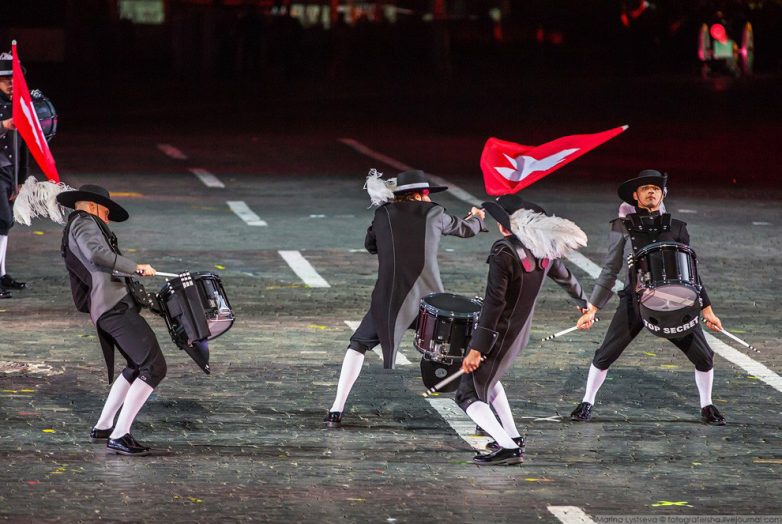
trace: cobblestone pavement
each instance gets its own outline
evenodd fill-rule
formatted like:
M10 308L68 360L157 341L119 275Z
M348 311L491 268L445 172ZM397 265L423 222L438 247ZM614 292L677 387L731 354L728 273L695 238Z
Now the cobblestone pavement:
M171 342L160 319L149 317L169 361L169 373L133 426L137 437L155 448L150 458L112 457L86 439L108 389L98 344L87 317L74 311L59 253L60 227L48 222L16 227L12 233L8 272L29 282L29 289L0 304L0 519L17 522L66 522L117 521L484 522L557 521L547 506L577 506L591 516L639 514L660 515L779 514L782 464L782 393L724 359L716 358L715 400L730 425L718 428L698 424L697 393L690 364L672 345L643 333L612 369L598 400L592 424L572 424L564 418L580 400L591 355L600 342L614 301L599 328L545 344L536 341L575 322L576 312L556 285L547 284L540 298L530 345L504 381L515 413L528 438L526 463L514 468L477 468L469 462L474 452L420 394L423 388L410 341L403 348L413 365L386 372L372 353L350 399L342 430L324 430L321 421L332 400L349 330L344 321L359 321L367 306L376 271L376 259L361 250L370 214L361 186L368 167L387 168L341 145L335 137L233 136L237 149L192 136L112 135L103 146L75 133L60 140L58 158L65 181L74 186L93 181L107 186L131 212L131 221L114 227L127 254L162 271L213 270L221 274L238 319L232 331L212 344L212 376L205 376ZM719 188L697 188L682 181L682 191L671 190L668 208L687 222L716 311L728 329L754 343L761 351L750 356L778 373L782 371L776 302L782 271L780 193L733 195ZM616 211L615 184L599 183L572 188L552 181L532 187L526 194L557 214L575 219L591 238L583 254L599 263L606 245L607 223ZM483 294L486 254L495 237L491 232L476 239L446 239L442 244L441 269L448 290L469 295ZM298 249L331 287L307 288L277 252ZM438 164L413 151L407 159L402 144L365 141L371 146L438 174ZM246 226L225 204L240 199L269 224L266 228ZM209 169L225 183L226 189L207 188L187 170L193 167ZM479 176L457 172L455 180L473 194L482 195ZM183 149L191 158L177 161L164 156L155 146L162 141ZM455 215L466 211L468 205L445 193L439 200ZM589 290L592 281L581 269L573 268ZM145 281L153 290L162 280Z

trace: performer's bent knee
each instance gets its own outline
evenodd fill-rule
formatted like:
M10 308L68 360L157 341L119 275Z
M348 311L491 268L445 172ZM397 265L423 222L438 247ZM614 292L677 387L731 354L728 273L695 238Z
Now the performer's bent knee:
M138 377L153 388L157 387L167 374L167 365L162 353L158 348L156 353L149 361L144 363L139 369Z
M347 349L356 351L357 352L363 355L368 351L366 350L372 349L357 341L351 340L349 344Z
M122 370L122 375L128 382L132 384L134 380L138 377L139 373L138 368L127 367Z
M616 360L616 358L604 355L600 355L596 354L593 359L592 363L598 370L604 371L608 369Z
M473 384L466 384L461 382L456 392L454 400L460 408L466 412L467 408L472 404L481 400L478 395ZM470 382L472 382L472 377L467 377Z

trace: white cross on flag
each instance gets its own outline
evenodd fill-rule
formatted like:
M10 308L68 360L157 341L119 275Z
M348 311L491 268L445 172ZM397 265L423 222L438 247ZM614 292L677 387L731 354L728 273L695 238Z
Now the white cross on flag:
M538 146L529 146L501 140L493 137L487 140L482 153L480 163L487 195L496 196L513 194L530 185L626 130L629 126L622 126L598 133L565 136Z
M55 182L60 181L53 157L46 141L25 80L17 53L15 40L12 44L13 66L13 85L12 118L17 129L35 160L47 178Z

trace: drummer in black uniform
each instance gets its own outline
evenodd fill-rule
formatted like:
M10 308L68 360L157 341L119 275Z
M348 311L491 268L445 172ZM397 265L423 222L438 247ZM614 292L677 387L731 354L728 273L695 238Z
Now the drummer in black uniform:
M470 349L461 367L466 373L459 384L455 400L473 421L496 440L487 446L491 453L478 455L472 460L478 465L509 465L522 463L524 442L516 427L505 392L500 380L528 342L533 313L537 297L547 276L561 286L577 303L580 311L586 311L586 297L578 281L560 259L576 248L586 245L587 237L579 227L569 220L547 215L542 208L515 195L497 197L497 202L485 202L482 207L497 220L502 239L493 244L488 261L489 269L486 293L478 324L470 342ZM492 407L499 418L498 422Z
M612 289L623 265L630 256L634 257L644 247L658 241L672 241L689 245L689 235L685 223L671 218L670 214L659 212L667 190L667 176L655 170L643 170L637 177L623 183L617 191L621 199L635 207L635 213L613 220L609 240L609 250L602 270L591 296L587 312L579 319L577 324L580 329L589 329L593 324L597 311L603 308L612 295ZM628 279L624 289L619 292L620 301L602 344L595 353L589 372L583 400L571 414L571 421L588 421L591 417L596 394L604 381L609 367L640 332L644 326L639 309L636 271L628 269ZM712 425L725 425L725 419L713 404L711 398L713 379L713 352L706 341L700 325L695 325L685 336L670 339L687 357L695 365L695 380L699 391L702 423ZM715 331L722 330L721 322L712 310L711 303L705 289L701 287L699 299L702 307L701 313L708 327Z

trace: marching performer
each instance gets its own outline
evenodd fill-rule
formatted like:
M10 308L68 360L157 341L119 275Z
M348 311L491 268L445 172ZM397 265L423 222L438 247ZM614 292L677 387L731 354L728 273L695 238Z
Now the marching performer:
M120 253L116 236L108 227L108 221L121 222L128 219L128 212L111 199L108 190L96 185L83 185L78 190L64 191L57 196L57 201L65 207L76 209L69 216L62 238L62 253L70 278L71 290L76 308L81 312L88 313L96 328L108 371L109 383L113 380L114 362L114 347L118 349L128 364L114 382L99 419L90 433L92 442L106 442L108 451L118 454L136 456L148 454L149 448L139 443L130 433L131 424L153 391L166 375L167 366L153 331L139 313L139 307L130 294L124 278L116 277L114 273L154 276L156 270L147 264L138 264ZM115 425L114 418L119 413Z
M14 223L13 214L14 199L18 185L24 182L28 174L28 158L26 146L19 140L18 152L14 146L14 133L16 127L11 116L12 112L13 82L12 54L3 52L0 56L0 299L13 297L10 290L23 290L27 283L18 281L6 273L6 257L9 232Z
M444 191L448 187L432 185L421 170L405 171L396 177L395 183L383 181L374 169L367 179L367 189L373 204L378 206L365 238L365 247L371 254L377 254L379 263L378 276L372 295L370 308L351 337L341 370L335 399L324 421L327 427L340 427L347 398L361 371L366 351L380 343L383 351L384 369L393 368L397 352L403 335L416 319L421 298L430 293L443 291L437 258L439 244L443 234L467 238L485 230L483 220L485 213L474 206L465 220L446 213L443 207L431 201L429 194Z
M489 270L485 297L478 324L470 342L470 349L463 362L462 368L467 374L463 375L455 396L457 403L477 425L495 439L486 446L492 452L475 456L473 462L480 465L505 465L518 464L523 461L524 440L516 427L506 394L500 381L527 343L537 297L547 276L561 286L577 303L581 312L586 310L586 297L578 281L560 259L576 248L586 245L587 239L583 231L571 221L552 216L547 216L542 208L515 195L499 196L496 202L484 202L483 207L497 222L502 238L494 243L488 260Z
M589 329L592 325L597 311L603 308L612 295L612 288L627 258L653 242L662 241L674 241L689 245L689 236L685 222L670 218L670 214L660 212L667 192L667 176L655 170L644 170L637 177L622 183L617 191L621 199L635 208L634 212L623 218L614 219L611 223L608 254L589 301L588 311L577 322L580 329ZM596 351L589 370L585 394L582 401L571 414L571 421L590 421L596 395L604 381L610 366L640 332L643 326L638 304L636 272L628 269L628 277L623 290L619 292L620 301L602 344ZM712 403L713 365L713 352L706 341L701 328L698 324L686 336L670 339L695 366L695 381L699 392L702 422L711 425L725 425L725 419ZM714 314L707 292L703 287L700 293L701 312L708 326L716 332L722 329L720 319Z

